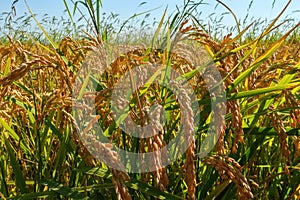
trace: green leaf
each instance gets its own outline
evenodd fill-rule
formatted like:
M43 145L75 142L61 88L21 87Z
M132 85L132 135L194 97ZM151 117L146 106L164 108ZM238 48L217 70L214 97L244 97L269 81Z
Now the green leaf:
M85 91L90 79L91 73L91 71L89 71L86 77L85 78L85 79L81 88L79 94L77 98L77 100L82 100L82 98L84 94Z
M0 191L5 195L3 196L7 196L9 195L6 179L5 177L8 177L6 176L4 160L6 159L4 155L1 155L0 158L0 164L1 180L1 186Z
M206 198L207 199L216 199L228 186L232 181L229 179L227 180L226 180L221 184L214 189Z
M27 187L26 184L25 179L22 172L21 168L18 161L17 160L15 156L15 153L10 143L4 135L4 139L3 137L5 143L6 149L8 153L10 159L10 163L14 173L15 181L16 184L18 188L23 195L23 193L27 193L29 192Z
M156 188L145 183L141 181L132 179L128 182L125 182L125 185L133 189L138 191L143 192L148 195L164 200L164 199L169 200L182 200L185 199L178 196L165 192L163 192L157 188Z
M110 170L102 168L103 167L85 167L83 168L79 168L74 170L80 172L81 172L86 174L100 177L105 178L110 178L112 176L110 172Z
M152 40L151 48L149 49L153 49L155 45L155 43L158 37L163 24L167 9L165 9L165 10L162 17L156 30L152 39Z
M53 197L57 197L57 193L54 191L43 191L45 192L40 192L25 194L9 198L7 199L10 200L29 200L42 198Z
M53 191L59 194L69 198L76 199L87 199L87 197L85 197L85 195L77 191L76 190L69 187L64 186L61 184L53 181L47 180L42 180L41 183L42 185L46 185L48 186L50 191Z
M262 94L264 94L279 91L286 89L288 89L296 87L300 85L300 83L292 83L288 84L285 84L279 85L263 88L261 88L253 90L246 91L240 92L233 94L232 94L228 97L228 101L229 100L239 99L247 97L253 97Z
M48 118L45 119L45 124L50 128L55 135L59 138L60 142L63 142L63 137L62 133L60 133L58 129L54 126Z
M21 140L20 139L19 137L11 127L1 118L0 119L0 125L1 123L3 127L7 130L9 134L12 138L13 139L17 141Z

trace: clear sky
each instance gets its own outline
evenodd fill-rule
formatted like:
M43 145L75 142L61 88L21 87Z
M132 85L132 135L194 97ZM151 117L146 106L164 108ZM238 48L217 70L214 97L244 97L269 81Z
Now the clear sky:
M175 10L175 5L179 6L183 4L183 0L148 0L103 0L103 5L102 12L111 13L111 12L119 14L120 19L125 20L134 14L146 11L152 9L159 8L151 13L151 19L155 18L159 19L167 5L169 13ZM289 0L276 0L273 9L272 6L273 0L254 0L252 6L249 11L250 16L272 19L277 15L287 2ZM64 5L62 0L26 0L34 13L38 14L40 17L47 13L50 16L57 16L66 15L64 12ZM224 3L230 7L237 16L237 17L242 19L246 16L249 3L252 0L223 0ZM213 12L217 15L227 11L224 7L220 5L215 8L216 4L215 0L203 0L210 5L200 5L198 10L203 12L203 20L208 21L210 20L206 17ZM293 0L286 14L291 15L294 19L299 21L300 17L300 11L292 13L295 11L300 10L300 0ZM2 13L9 10L13 0L0 0L0 8L1 18L5 17ZM20 16L24 14L24 12L28 12L22 0L20 0L16 5L17 15ZM227 15L223 22L230 26L234 23L232 16ZM141 2L148 2L140 6ZM68 0L70 7L73 4Z

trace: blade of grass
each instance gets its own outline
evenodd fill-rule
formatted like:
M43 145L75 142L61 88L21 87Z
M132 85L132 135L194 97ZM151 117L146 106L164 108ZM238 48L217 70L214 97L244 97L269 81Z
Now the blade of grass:
M57 193L54 191L43 191L45 192L40 192L25 194L13 197L8 198L8 200L28 200L44 198L48 198L50 197L54 198L56 197L57 199Z
M111 172L107 169L105 169L101 167L85 167L83 168L78 168L74 170L80 172L90 175L95 176L97 176L103 178L108 178L112 177L112 176Z
M171 200L182 200L185 199L178 196L165 192L163 192L160 190L141 181L136 180L132 179L128 182L125 182L125 185L135 190L143 192L148 195L164 200L164 199Z
M218 197L229 185L232 181L229 179L227 180L226 180L214 189L205 199L209 200L218 198Z
M0 164L1 180L1 191L4 195L5 196L7 197L9 194L7 184L5 176L6 177L7 177L5 171L6 171L5 168L4 160L6 159L4 155L1 155L0 160Z
M119 35L125 26L130 20L142 15L150 13L160 8L158 7L150 10L135 14L131 16L126 20L122 24L118 32Z
M54 165L52 176L53 179L56 178L57 172L61 167L61 163L63 163L65 158L68 156L66 154L67 150L67 146L69 143L71 138L70 137L70 130L67 126L65 131L63 135L63 141L61 141L59 150L58 150L56 158Z
M7 136L4 136L3 138L5 143L6 149L8 153L10 159L10 163L13 170L15 179L15 183L17 187L20 191L22 194L27 193L29 192L27 187L26 184L25 179L18 161L17 160L15 156L15 153L12 147L11 146L10 142L8 141Z
M53 48L56 49L58 48L58 44L55 43L47 32L43 27L38 21L30 8L26 0L25 1L25 3L28 10L34 20L39 28L43 33L44 35L50 43Z
M240 35L241 32L240 27L240 24L235 14L234 13L226 4L219 0L215 0L222 5L231 13L234 18L236 25L236 26Z
M59 131L51 122L47 117L45 120L45 124L50 128L55 135L59 138L60 142L63 142L63 136Z
M264 88L260 88L255 90L251 90L235 93L237 94L230 94L230 97L229 95L228 100L241 99L241 98L257 96L257 95L269 93L277 91L280 91L284 89L290 89L296 87L300 85L300 83L292 83L288 84L283 84Z
M91 73L91 72L90 70L85 78L81 88L79 94L77 98L77 100L82 100L82 98L86 89L86 88L88 85L90 79Z
M151 45L150 49L153 49L155 45L156 41L158 37L164 21L167 9L166 8L161 19L157 28L156 29L156 30L152 39Z
M8 132L8 133L13 140L18 141L20 140L19 136L15 132L1 117L0 119L0 124L2 124L2 125Z
M53 181L47 180L43 180L39 182L43 185L44 185L48 186L50 191L54 191L59 194L64 196L65 197L73 199L88 199L85 195L79 192L75 189L73 189L69 187L63 186L63 185Z

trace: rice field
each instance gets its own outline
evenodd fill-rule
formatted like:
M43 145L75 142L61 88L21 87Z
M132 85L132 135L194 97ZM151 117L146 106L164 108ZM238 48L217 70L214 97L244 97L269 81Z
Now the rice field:
M0 39L0 199L193 199L300 199L300 41L299 22L293 23L280 19L291 1L286 4L281 13L265 27L252 23L244 27L237 26L235 31L217 36L191 14L200 5L190 0L169 18L164 12L151 33L144 33L146 29L127 35L113 30L113 22L100 20L101 1L85 0L80 8L89 11L88 21L91 25L79 33L72 30L72 5L65 4L68 15L65 31L52 32L40 22L29 8L29 18L34 21L39 29L37 33L13 31ZM218 1L230 11L230 6Z

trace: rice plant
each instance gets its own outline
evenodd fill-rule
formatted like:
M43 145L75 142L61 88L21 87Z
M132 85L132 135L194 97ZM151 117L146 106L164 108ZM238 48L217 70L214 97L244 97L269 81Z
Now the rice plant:
M147 26L135 31L121 24L122 30L130 29L131 35L114 28L114 24L119 22L116 16L101 18L101 0L72 1L70 5L64 1L68 18L58 23L55 18L44 16L44 20L38 22L33 11L28 7L28 16L24 16L24 24L31 26L29 20L37 24L36 36L17 26L10 26L10 30L1 27L8 35L0 40L0 178L0 199L298 199L300 195L300 116L300 88L299 23L292 20L280 20L291 1L286 4L281 13L264 27L259 22L239 27L240 22L226 34L218 32L223 26L220 20L211 26L197 19L197 8L201 8L202 2L185 1L183 6L168 17L165 11L153 31L146 34ZM84 13L86 8L88 15L84 16L87 23L78 30L73 13ZM214 137L215 145L205 145L206 137ZM213 147L202 157L199 152L209 146ZM218 1L236 18L228 5ZM151 155L147 158L139 157L134 160L135 155ZM13 22L13 14L7 14L9 21ZM78 32L82 28L87 30Z

